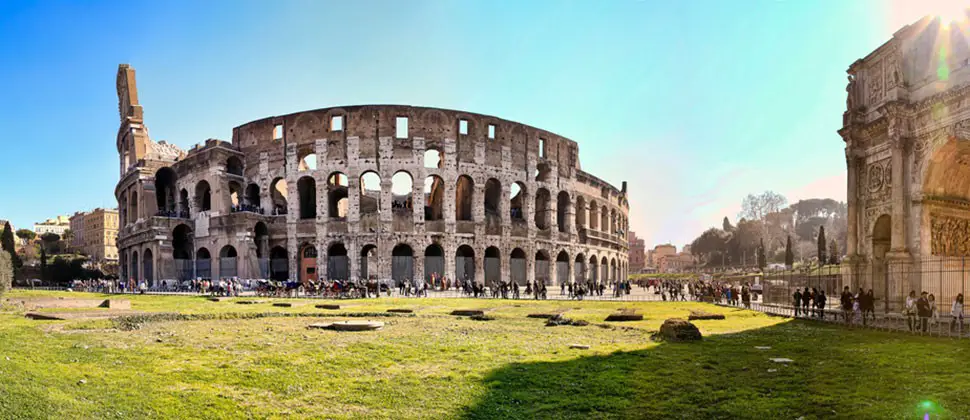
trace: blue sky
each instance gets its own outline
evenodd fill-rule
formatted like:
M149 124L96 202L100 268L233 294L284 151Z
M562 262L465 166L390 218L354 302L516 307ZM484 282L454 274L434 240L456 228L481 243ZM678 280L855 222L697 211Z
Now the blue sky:
M139 92L151 136L187 148L208 138L231 139L231 128L254 119L329 106L374 103L396 103L460 109L499 116L549 130L579 141L582 168L614 184L629 181L632 228L651 245L669 241L681 246L726 216L735 219L743 195L771 189L790 198L830 197L845 200L845 171L842 139L837 134L845 101L846 67L889 39L895 30L927 13L926 2L877 0L735 1L450 1L408 2L367 0L350 2L306 1L0 2L0 151L0 216L23 228L58 214L116 205L112 192L119 173L115 141L118 125L115 73L119 62L136 67Z

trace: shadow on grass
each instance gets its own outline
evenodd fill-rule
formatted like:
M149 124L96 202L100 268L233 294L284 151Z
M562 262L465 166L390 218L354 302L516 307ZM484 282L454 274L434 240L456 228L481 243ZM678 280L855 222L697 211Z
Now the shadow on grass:
M934 401L930 411L933 418L964 418L970 411L970 342L902 336L794 321L738 333L708 337L697 343L665 343L643 350L577 358L568 361L512 364L494 371L485 378L486 395L462 413L464 419L519 418L671 418L776 419L851 418L856 419L923 418L922 401ZM795 361L785 364L772 362L768 358L789 358ZM754 346L772 346L767 351Z

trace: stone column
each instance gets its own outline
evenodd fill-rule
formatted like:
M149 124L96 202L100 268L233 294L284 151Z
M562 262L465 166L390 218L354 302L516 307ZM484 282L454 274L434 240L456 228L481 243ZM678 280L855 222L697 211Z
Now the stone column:
M549 286L559 286L558 275L558 263L555 255L550 256L549 265Z
M845 149L847 170L847 255L850 259L854 259L858 251L858 215L859 211L857 186L858 182L859 159L856 157L853 149L848 147Z
M535 254L531 252L527 252L526 257L526 281L528 284L532 284L536 281L535 270Z
M892 208L892 216L891 225L892 229L891 246L891 251L899 253L907 253L906 228L906 180L904 164L904 158L906 146L906 141L902 138L898 136L894 136L891 140L891 148L892 152L891 165L891 174L892 188L891 192Z

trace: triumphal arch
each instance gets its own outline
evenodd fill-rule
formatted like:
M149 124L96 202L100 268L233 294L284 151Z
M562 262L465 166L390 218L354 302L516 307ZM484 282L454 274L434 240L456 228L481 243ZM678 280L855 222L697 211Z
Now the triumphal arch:
M888 309L895 307L910 290L936 292L937 301L947 303L966 289L970 262L970 46L970 25L967 21L947 23L938 18L927 17L897 31L890 40L865 57L852 63L848 70L847 105L840 134L846 145L848 224L847 263L842 274L849 274L852 287L872 288Z

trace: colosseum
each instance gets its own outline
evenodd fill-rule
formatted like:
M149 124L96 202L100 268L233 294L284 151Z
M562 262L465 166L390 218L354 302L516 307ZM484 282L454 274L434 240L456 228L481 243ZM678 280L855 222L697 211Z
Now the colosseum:
M121 176L115 190L120 218L118 245L122 277L155 287L162 281L229 277L306 281L320 279L419 281L432 275L494 284L497 280L559 284L570 279L605 282L626 278L628 213L626 182L620 189L580 169L578 143L550 132L486 115L444 109L391 105L368 105L326 108L257 120L234 128L231 142L211 139L186 151L163 141L151 141L138 98L133 67L120 65L117 76L120 122L117 138Z

